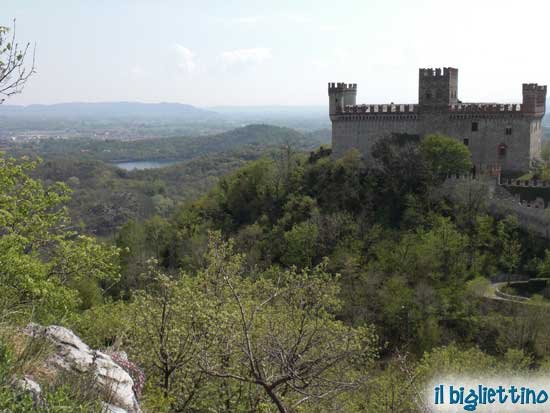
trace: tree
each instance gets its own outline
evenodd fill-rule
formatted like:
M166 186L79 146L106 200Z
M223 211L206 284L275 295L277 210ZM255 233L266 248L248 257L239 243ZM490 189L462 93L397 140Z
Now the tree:
M452 174L461 174L469 172L472 166L470 151L465 145L450 137L442 135L432 134L423 138L421 142L421 151L428 164L431 171L436 177Z
M213 377L228 379L254 386L262 390L271 404L283 413L292 411L299 406L313 401L320 402L334 398L339 393L355 389L365 377L360 367L368 366L375 354L374 335L368 327L351 328L336 320L334 314L339 307L337 278L325 272L325 264L298 272L294 269L283 271L274 267L255 280L243 274L243 256L233 252L232 242L224 242L219 233L212 233L211 237L207 269L198 276L213 295L215 304L211 308L221 305L225 310L212 313L212 325L217 325L219 334L210 337L210 346L201 351L200 366L204 372Z
M371 329L366 327L352 328L337 320L335 314L340 307L338 279L324 271L325 265L300 271L275 268L253 275L245 273L245 257L233 251L233 242L222 240L220 232L210 233L209 248L206 254L206 266L195 274L170 277L155 269L149 272L150 283L145 291L138 293L133 304L133 332L131 336L131 351L146 370L150 383L157 384L161 392L154 403L151 399L147 404L155 407L155 411L205 411L215 406L218 411L259 411L270 406L283 413L315 402L315 406L332 403L342 393L358 389L365 381L367 370L376 353L375 337Z
M199 369L196 362L203 341L207 339L208 331L216 326L206 325L208 309L200 300L188 280L174 280L161 271L153 259L146 275L148 280L147 291L136 292L131 311L130 322L133 327L130 336L130 347L135 357L146 370L150 386L159 388L161 393L157 400L150 403L156 412L167 408L171 411L184 411L191 406L200 388L203 384L205 376Z
M66 185L58 183L47 186L29 176L37 163L26 160L16 160L12 158L0 157L0 296L2 300L3 309L24 309L25 314L32 311L39 320L59 322L80 304L83 298L89 297L90 285L80 290L84 294L79 296L79 290L75 283L84 280L97 286L104 281L109 286L118 279L118 250L113 247L108 247L89 237L79 237L71 228L66 208L64 204L69 198L69 190Z
M508 285L511 281L511 277L518 268L521 260L522 250L522 246L518 234L519 225L516 217L512 216L507 216L506 218L498 222L497 229L498 235L501 245L501 252L499 262L503 269L506 271Z
M19 45L16 38L16 29L14 20L12 29L4 26L0 26L0 96L5 96L0 99L0 105L8 97L21 92L28 79L35 73L35 54L33 53L30 68L27 64L27 56L29 52L30 42L23 46Z
M420 199L424 199L431 180L430 172L427 163L420 150L417 137L409 135L396 135L392 137L377 141L373 147L372 154L375 162L374 174L376 178L376 185L373 189L376 195L376 203L386 207L376 212L385 214L391 225L398 226L410 200L410 195L416 196Z

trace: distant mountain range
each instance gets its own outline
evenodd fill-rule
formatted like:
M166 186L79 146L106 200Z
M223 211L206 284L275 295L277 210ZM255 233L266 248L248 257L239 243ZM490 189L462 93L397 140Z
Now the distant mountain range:
M276 105L262 106L216 106L208 108L226 117L239 117L243 116L260 117L264 116L277 117L291 117L295 116L302 117L309 117L328 116L328 106L319 105L315 106L277 105Z
M88 103L76 102L74 103L64 103L48 105L42 105L36 104L27 106L7 105L0 105L0 116L19 117L75 118L176 118L189 120L200 119L210 119L217 118L218 114L212 111L198 108L188 104L170 103L149 103L127 102L108 102Z
M255 118L270 117L314 117L327 115L327 108L323 106L286 106L282 105L262 106L219 106L208 108L199 108L188 104L172 103L109 102L108 102L75 102L46 105L36 104L25 106L0 104L0 116L56 117L61 118L106 118L113 117L117 118L125 117L160 118L184 117L191 118L211 118L220 117L229 119L247 117Z

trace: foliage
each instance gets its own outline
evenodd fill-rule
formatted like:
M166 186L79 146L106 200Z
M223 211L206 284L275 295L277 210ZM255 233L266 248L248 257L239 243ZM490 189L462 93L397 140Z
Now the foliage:
M235 411L267 403L277 407L279 411L286 412L299 406L331 399L339 393L357 388L365 374L365 370L374 357L376 349L375 338L369 327L351 328L336 320L333 311L339 307L337 279L324 271L324 265L301 271L272 268L252 278L243 272L244 256L234 253L232 243L223 241L219 233L212 233L205 268L193 276L183 274L173 280L152 267L147 276L151 283L147 291L137 294L133 305L135 317L132 347L149 373L163 392L161 399L173 410L198 409L206 399ZM159 403L159 398L155 397L150 403Z
M433 174L437 176L441 175L446 176L450 174L463 174L469 172L472 166L471 155L468 149L465 145L450 137L441 135L432 134L424 137L421 143L421 150Z
M338 411L421 411L423 386L438 372L461 373L528 371L547 364L550 333L546 322L548 308L540 301L504 311L485 304L490 276L500 273L547 273L549 245L521 231L515 219L489 216L486 185L466 184L448 195L440 175L468 171L468 151L448 138L433 135L421 141L411 136L394 136L373 146L373 161L367 165L356 150L335 161L324 148L309 154L295 153L290 145L251 162L223 177L218 177L243 162L242 156L216 168L216 158L207 158L164 170L130 173L87 162L53 162L37 173L45 182L30 176L34 163L3 158L0 195L2 301L13 313L22 308L42 320L69 323L91 346L126 350L147 375L141 403L150 411L286 411L309 412ZM135 208L146 212L107 222L110 231L122 224L114 239L115 247L75 232L62 205L68 201L69 187L53 183L59 178L69 183L78 195L70 204L82 218L88 200L116 202L108 192L127 190L135 195ZM195 188L188 195L181 191L184 184Z
M83 280L88 283L88 288L94 288L94 284L105 283L116 281L119 269L116 260L118 252L116 248L100 244L94 239L87 237L75 237L75 233L70 230L67 212L63 205L68 198L68 188L62 184L54 184L46 187L41 182L30 177L29 172L37 165L32 162L2 157L0 161L0 250L0 261L2 268L0 275L3 304L2 310L12 312L21 310L25 313L34 312L39 320L61 320L80 304L85 304L88 293L84 291Z

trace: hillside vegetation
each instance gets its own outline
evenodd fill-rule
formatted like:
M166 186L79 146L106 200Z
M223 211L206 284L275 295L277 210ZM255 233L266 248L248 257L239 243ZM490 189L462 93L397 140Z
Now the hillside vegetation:
M48 184L59 181L66 183L73 190L69 208L73 223L85 232L102 236L113 235L115 231L128 221L145 219L155 215L168 216L179 203L191 200L203 194L215 184L220 177L241 166L246 162L264 156L275 158L281 156L283 147L290 151L308 150L329 138L325 131L304 135L293 130L263 125L254 125L210 137L193 138L193 144L187 145L184 138L134 142L51 141L35 145L32 151L26 146L17 149L16 153L43 157L45 161L33 172L33 176L40 178ZM132 159L139 158L150 160L162 154L175 153L168 158L184 159L181 163L158 169L126 171L102 162L113 156L113 152L104 152L103 146L117 147L116 157ZM81 147L96 148L89 151Z
M466 172L472 166L467 148L450 137L430 136L421 140L401 136L379 142L373 149L374 162L367 166L355 150L338 160L330 159L330 150L321 148L308 154L285 150L253 160L217 180L206 194L175 206L171 213L126 223L109 243L75 232L64 206L69 199L69 187L52 181L59 175L71 182L74 173L80 173L78 185L90 186L101 172L102 185L95 186L96 196L118 190L113 174L126 174L97 162L68 163L56 172L56 161L38 172L31 162L2 158L0 197L2 203L0 260L3 264L0 308L5 327L0 338L0 406L13 410L32 405L32 400L18 399L9 383L10 377L29 374L46 388L53 407L69 393L72 410L94 412L96 401L74 392L84 384L77 377L49 383L47 377L23 362L24 346L11 332L31 320L68 326L94 348L123 349L147 377L139 400L146 413L225 411L229 412L423 412L422 391L432 377L444 374L501 375L508 372L548 371L548 305L499 306L483 297L491 275L501 272L547 275L550 258L549 244L521 231L512 218L494 219L486 209L486 188L476 182L465 186L450 201L441 185L445 174ZM128 179L128 185L142 185L137 175ZM32 172L48 179L46 183L28 177Z
M263 150L267 147L277 147L287 143L298 149L309 150L329 141L329 135L323 130L316 133L303 134L292 129L267 125L250 125L216 135L192 137L180 137L157 139L145 139L137 141L74 139L45 139L16 146L11 152L16 155L25 154L34 154L46 158L58 159L68 157L74 157L87 160L99 160L107 162L135 160L176 160L181 161L203 156L238 150L240 151L255 152Z

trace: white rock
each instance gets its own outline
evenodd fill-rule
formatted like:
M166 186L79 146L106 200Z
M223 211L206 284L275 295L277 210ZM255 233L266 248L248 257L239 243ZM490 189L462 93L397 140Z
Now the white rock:
M99 351L93 350L69 329L59 326L51 326L45 327L35 324L30 324L24 329L25 333L31 336L46 338L55 345L55 353L45 361L47 365L56 369L83 372L93 372L98 385L101 389L103 394L110 394L111 398L107 401L113 413L142 413L133 389L133 380L125 370L113 361L111 357Z
M28 391L34 394L39 396L41 393L41 389L40 385L31 379L27 377L23 377L25 378L19 379L16 382L16 387L20 388L21 390Z
M42 406L42 390L40 385L36 382L28 377L25 376L21 379L16 379L13 383L14 387L30 394L33 400L35 408L36 407Z

